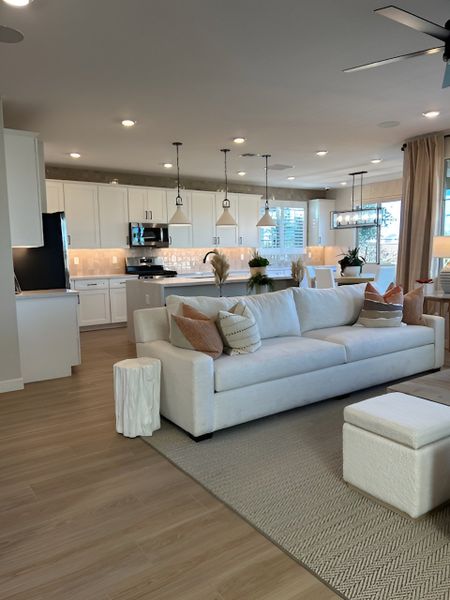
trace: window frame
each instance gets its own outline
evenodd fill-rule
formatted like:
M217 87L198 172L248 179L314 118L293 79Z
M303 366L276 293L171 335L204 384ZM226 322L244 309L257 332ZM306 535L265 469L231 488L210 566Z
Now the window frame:
M364 202L364 206L370 206L377 207L380 211L380 215L384 204L398 202L401 210L401 206L402 198L393 197L391 198L378 199L368 202ZM381 226L376 226L377 230L376 243L376 264L383 266L396 266L397 263L381 263ZM359 238L360 234L360 229L358 228L356 232L356 246L360 248L360 242ZM399 234L400 232L401 223L399 222ZM401 217L401 211L400 213L399 221ZM370 263L373 261L367 261ZM398 251L397 256L398 258Z

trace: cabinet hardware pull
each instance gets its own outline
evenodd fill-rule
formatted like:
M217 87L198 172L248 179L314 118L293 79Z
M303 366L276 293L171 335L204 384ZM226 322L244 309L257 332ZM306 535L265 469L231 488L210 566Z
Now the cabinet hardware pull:
M127 234L126 239L126 244L128 247L129 243L129 237Z
M96 286L99 284L95 283L88 283L87 286Z
M243 238L241 235L239 238L239 244L242 245L243 243Z
M218 236L217 239L217 245L220 245L220 236Z
M145 210L145 219L147 222L148 218L148 212L149 211Z
M169 235L169 245L172 245L173 241L172 242L172 237L173 236Z
M149 213L150 211L150 219L152 222L153 219L152 212L150 209Z

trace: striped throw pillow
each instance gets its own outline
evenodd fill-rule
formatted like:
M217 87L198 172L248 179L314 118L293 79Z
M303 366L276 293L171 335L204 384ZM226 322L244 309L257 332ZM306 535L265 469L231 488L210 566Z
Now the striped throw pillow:
M363 306L358 321L358 323L366 327L374 328L383 327L398 327L402 325L403 309L403 293L401 287L391 284L383 296L369 283L367 283L365 293Z
M255 352L261 345L261 340L260 335L255 318L249 308L243 302L239 302L229 311L219 311L217 323L220 332L224 343L224 352L230 355L245 354Z

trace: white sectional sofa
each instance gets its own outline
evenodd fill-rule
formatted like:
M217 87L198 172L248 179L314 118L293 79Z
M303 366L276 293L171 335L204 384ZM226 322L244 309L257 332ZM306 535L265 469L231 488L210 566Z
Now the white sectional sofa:
M365 284L330 289L314 289L292 288L278 292L244 297L224 298L171 296L167 298L167 307L137 310L134 314L137 355L159 358L162 364L161 414L196 438L201 438L217 430L290 409L422 372L440 368L444 361L444 319L434 316L425 316L426 326L404 326L389 328L366 328L356 324L363 301ZM182 301L213 317L221 310L231 308L237 301L245 301L255 316L262 337L262 347L253 354L229 356L223 355L215 361L205 354L172 346L169 341L169 312L176 312Z

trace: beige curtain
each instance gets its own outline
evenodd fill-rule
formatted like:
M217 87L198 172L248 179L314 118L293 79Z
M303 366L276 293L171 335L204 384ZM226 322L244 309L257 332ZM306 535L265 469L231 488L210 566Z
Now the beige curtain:
M404 152L403 189L399 248L397 270L397 281L406 291L413 289L416 279L429 277L431 273L433 235L439 234L441 206L443 189L444 159L444 136L439 134L412 139L407 142Z

